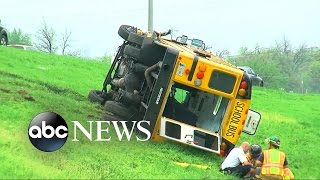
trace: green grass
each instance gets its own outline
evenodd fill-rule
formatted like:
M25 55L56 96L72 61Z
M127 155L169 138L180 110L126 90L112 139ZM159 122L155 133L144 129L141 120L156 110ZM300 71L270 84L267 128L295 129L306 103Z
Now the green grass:
M51 153L44 153L34 148L29 141L27 133L27 128L32 118L42 111L53 111L59 113L69 124L76 120L84 123L90 120L99 120L102 110L100 106L88 102L86 96L91 89L100 89L108 67L107 63L63 56L59 56L0 47L0 171L0 178L85 178L113 178L130 179L135 178L139 179L146 178L212 179L233 178L232 176L225 176L218 171L222 158L214 154L206 152L171 142L156 143L151 141L146 142L130 141L130 142L113 139L109 142L90 142L82 135L79 142L72 142L70 136L66 144L58 151ZM297 179L314 178L320 178L320 174L317 167L319 160L317 137L319 137L320 95L306 95L290 94L279 91L269 90L261 88L254 88L252 102L253 109L261 111L263 119L255 136L242 135L241 140L262 144L264 139L269 136L275 134L280 136L282 145L281 149L286 153L291 168ZM208 170L200 169L192 166L182 167L173 164L177 161L211 166ZM115 137L115 132L110 129L111 136ZM70 135L73 131L69 127Z

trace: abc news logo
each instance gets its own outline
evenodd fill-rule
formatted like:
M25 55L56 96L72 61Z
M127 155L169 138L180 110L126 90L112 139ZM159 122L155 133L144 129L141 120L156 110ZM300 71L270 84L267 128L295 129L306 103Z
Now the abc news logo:
M33 145L33 146L42 151L46 152L50 152L55 151L59 149L64 145L67 140L68 136L68 127L66 122L59 114L52 112L43 112L36 116L31 122L28 129L28 133L30 141ZM146 141L150 139L151 135L148 129L142 126L142 122L150 125L150 121L132 121L133 125L132 125L131 129L127 127L126 121L119 121L120 125L116 121L87 121L89 124L89 129L87 130L82 124L77 121L72 121L74 128L74 137L71 141L79 141L77 138L77 132L80 130L91 142L93 139L93 134L96 134L96 138L95 141L110 141L112 137L104 138L104 137L109 131L109 126L113 125L115 131L120 142L125 135L129 142L135 128L139 130L142 133L146 135L146 138L142 139L136 136L137 141ZM95 122L96 124L96 133L94 133L92 127Z
M33 146L42 151L49 152L51 152L60 149L65 143L68 137L68 127L65 120L59 115L55 113L51 112L43 112L45 113L41 113L34 118L31 122L28 129L28 133L30 141L33 145Z

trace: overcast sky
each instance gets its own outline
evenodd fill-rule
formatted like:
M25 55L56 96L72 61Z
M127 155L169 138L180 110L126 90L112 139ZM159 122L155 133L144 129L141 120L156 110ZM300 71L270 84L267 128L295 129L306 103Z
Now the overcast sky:
M257 43L261 46L270 46L281 40L285 36L295 45L305 43L309 46L320 46L320 0L195 0L154 0L154 30L163 31L173 28L178 30L175 34L180 35L185 34L191 37L202 39L209 45L213 46L213 50L224 49L228 49L232 54L236 54L241 46L246 46L252 49ZM137 26L146 31L147 27L148 0L43 0L0 0L0 18L7 29L20 28L25 32L34 35L39 27L43 19L56 30L58 34L61 34L67 29L72 31L73 48L83 50L83 55L92 57L101 56L106 53L113 54L116 48L121 44L122 40L117 34L118 28L121 24L127 24Z

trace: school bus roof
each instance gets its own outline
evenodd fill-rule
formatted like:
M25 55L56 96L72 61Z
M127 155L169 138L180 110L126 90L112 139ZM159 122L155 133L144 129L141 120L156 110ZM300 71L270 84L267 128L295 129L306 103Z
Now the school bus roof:
M237 68L236 66L219 57L208 51L200 50L199 50L188 45L180 44L178 42L171 40L160 38L159 39L160 44L164 46L168 46L176 49L180 51L187 52L193 55L199 55L199 58L202 58L211 61L228 66L233 68Z

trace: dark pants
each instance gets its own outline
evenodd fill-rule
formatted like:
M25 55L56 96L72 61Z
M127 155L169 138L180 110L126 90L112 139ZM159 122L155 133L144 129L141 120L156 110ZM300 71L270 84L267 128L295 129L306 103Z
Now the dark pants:
M243 177L250 172L251 166L252 165L246 165L242 166L241 164L239 165L238 166L224 169L224 171L230 172L230 173L238 176Z

